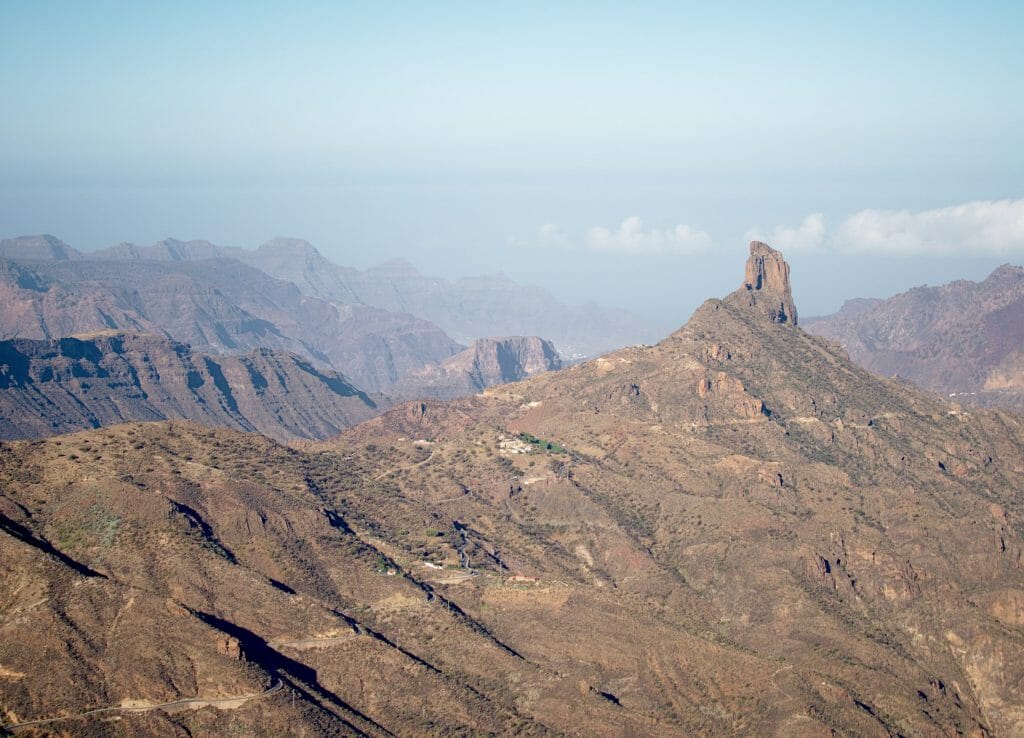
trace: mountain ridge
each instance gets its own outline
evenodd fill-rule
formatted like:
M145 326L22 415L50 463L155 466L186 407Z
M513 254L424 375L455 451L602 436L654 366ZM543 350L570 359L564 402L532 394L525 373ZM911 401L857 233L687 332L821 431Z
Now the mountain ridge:
M919 287L883 300L855 303L833 315L815 319L806 325L809 330L841 343L857 363L881 374L902 376L926 388L971 404L998 404L1024 410L1024 329L1024 268L1003 264L982 281L959 280L936 287Z
M294 284L274 278L235 259L167 260L0 261L0 297L7 307L0 317L0 337L50 338L113 328L158 334L216 353L235 353L263 347L300 354L323 366L331 366L368 391L379 391L410 369L442 360L462 349L436 326L423 320L362 305L341 305L302 295Z
M0 342L0 438L12 439L44 436L130 421L180 419L263 434L284 441L300 438L325 438L378 413L384 398L373 399L351 385L340 375L320 371L298 356L259 349L243 355L213 356L194 351L189 346L156 336L107 331L50 340L19 339Z
M271 276L296 284L304 294L326 300L366 305L393 312L408 313L436 324L460 342L467 344L478 338L507 335L545 335L565 356L591 356L613 348L653 340L652 332L640 319L622 310L607 308L591 302L578 306L563 304L543 288L518 284L503 274L462 277L454 281L423 275L404 258L392 259L362 271L330 262L313 244L299 238L277 237L252 250L218 246L202 240L180 241L171 237L148 247L125 243L92 252L75 252L80 259L180 260L210 258L233 258L257 268Z
M1015 603L1023 600L1024 513L1017 492L1024 477L1024 423L1014 414L986 411L966 412L921 389L877 377L853 364L839 346L779 320L777 292L766 305L751 304L747 279L730 297L706 301L683 327L654 347L624 349L557 373L489 389L476 398L401 406L344 433L343 443L394 444L399 437L430 438L457 448L476 436L516 451L517 438L538 439L568 450L539 480L527 464L509 492L510 506L535 519L569 553L582 546L581 566L626 588L641 588L653 571L680 572L694 621L730 623L721 630L737 643L794 671L814 670L805 682L838 687L823 707L806 691L805 731L869 734L914 734L953 729L969 734L1013 735L1024 729L1024 707L1016 686L1024 671L1005 669L1024 655ZM566 506L599 505L627 535L629 545L592 536L587 523L565 514ZM624 704L641 698L633 691L618 695ZM858 710L874 722L855 726ZM826 643L832 657L820 658Z

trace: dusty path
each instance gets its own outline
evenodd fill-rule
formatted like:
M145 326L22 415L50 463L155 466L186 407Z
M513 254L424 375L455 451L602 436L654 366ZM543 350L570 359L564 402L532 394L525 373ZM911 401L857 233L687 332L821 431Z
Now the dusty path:
M272 686L263 692L254 694L215 698L206 698L202 697L188 698L157 704L144 704L129 706L112 706L99 708L76 714L17 723L0 726L4 731L12 731L17 729L44 725L60 721L83 718L106 713L117 712L139 713L152 710L191 706L214 706L227 703L239 703L237 707L250 700L270 696L283 688L283 683L279 679Z
M356 632L347 635L330 637L314 638L310 638L287 641L273 641L268 644L274 647L287 647L301 650L318 647L332 643L348 642L359 636Z
M425 464L433 457L435 451L431 450L428 456L422 460L414 463L393 468L380 473L374 477L375 482L389 475L397 472L416 468Z
M427 578L426 581L436 584L459 584L471 580L480 574L476 571L470 570L471 571L457 572L435 578Z

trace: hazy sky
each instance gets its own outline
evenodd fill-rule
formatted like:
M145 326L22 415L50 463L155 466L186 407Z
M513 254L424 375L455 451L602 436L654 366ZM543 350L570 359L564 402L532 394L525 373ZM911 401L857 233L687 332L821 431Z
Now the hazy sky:
M252 247L278 234L307 238L338 262L362 267L401 255L426 272L450 277L501 270L520 281L542 284L565 299L619 304L675 326L704 298L737 286L748 238L760 235L787 252L802 314L832 311L845 297L888 294L920 284L983 276L997 264L1024 260L1024 3L658 3L459 3L61 2L0 0L0 235L49 232L82 249L175 236Z

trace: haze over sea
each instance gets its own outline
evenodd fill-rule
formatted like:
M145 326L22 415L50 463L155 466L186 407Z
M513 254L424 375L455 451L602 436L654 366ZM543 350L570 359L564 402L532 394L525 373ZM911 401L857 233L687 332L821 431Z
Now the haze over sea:
M51 232L82 250L125 240L150 243L170 235L252 247L278 234L307 238L336 262L361 267L404 256L425 273L451 277L502 270L517 280L544 285L564 299L626 306L671 329L706 296L730 290L748 237L761 236L784 250L793 267L798 300L805 315L833 311L848 296L884 296L915 285L983 275L1004 261L1021 262L1024 241L1024 102L1018 90L1024 67L1024 8L1018 3L961 4L869 3L827 8L814 3L730 4L650 3L518 4L506 7L469 3L304 3L300 8L266 3L179 3L161 8L124 2L5 2L0 25L0 91L7 111L0 119L0 224L3 235Z

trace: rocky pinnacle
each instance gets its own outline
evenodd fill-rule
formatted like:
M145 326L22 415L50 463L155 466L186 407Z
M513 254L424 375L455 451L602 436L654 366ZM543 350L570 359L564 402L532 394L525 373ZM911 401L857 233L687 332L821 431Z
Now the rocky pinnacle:
M738 301L761 311L774 323L797 325L798 321L797 312L792 296L789 275L789 266L783 258L782 254L764 243L753 240L750 244L750 256L746 263L744 284L734 294Z

